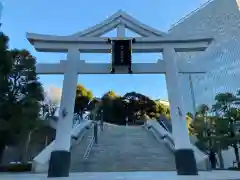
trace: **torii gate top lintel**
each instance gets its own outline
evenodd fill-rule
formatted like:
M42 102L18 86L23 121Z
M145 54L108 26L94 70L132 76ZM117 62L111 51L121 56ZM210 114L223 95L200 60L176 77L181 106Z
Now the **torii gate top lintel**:
M44 52L67 52L70 47L77 44L77 48L82 52L93 52L100 53L98 52L108 53L110 49L110 45L106 43L107 39L106 37L100 37L115 28L117 28L118 33L116 38L125 38L125 29L127 28L142 36L135 38L136 42L132 48L133 52L158 52L162 51L163 47L166 43L176 44L174 49L177 51L204 51L209 45L213 38L205 37L196 37L192 38L184 39L180 37L173 37L173 36L148 26L140 22L136 19L125 12L120 10L100 23L94 26L80 32L65 36L47 35L31 33L26 34L28 40L34 46L36 50Z
M53 37L63 38L67 38L68 36L68 39L75 40L79 38L80 37L99 37L107 32L108 32L115 28L119 25L124 24L126 28L128 28L144 37L155 36L160 36L158 37L164 36L167 34L151 27L139 21L122 10L120 10L115 13L103 21L91 27L79 32L66 36L55 36ZM39 38L40 34L28 33L27 34L28 40L35 39L34 36L38 35ZM45 36L47 39L49 35L41 35L42 39Z
M133 31L139 34L144 37L153 36L164 36L167 34L163 32L153 28L139 21L133 17L122 10L120 10L115 13L100 23L83 31L74 34L71 36L80 37L88 36L93 37L98 37L113 29L119 25L123 24L124 26ZM106 31L101 31L102 27L106 29Z

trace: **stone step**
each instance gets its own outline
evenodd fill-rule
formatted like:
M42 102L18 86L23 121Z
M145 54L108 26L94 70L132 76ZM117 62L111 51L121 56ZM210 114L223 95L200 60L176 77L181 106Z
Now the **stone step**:
M89 128L91 129L87 129L85 133L83 138L78 145L75 145L75 146L71 148L71 165L70 169L74 167L74 166L78 166L78 165L83 163L84 162L83 158L86 151L87 147L91 140L93 136L93 128Z
M151 132L146 130L141 127L124 126L120 126L104 125L104 132L99 132L99 138L98 144L94 144L90 155L87 161L85 161L81 158L80 160L78 155L83 153L76 152L77 148L72 152L72 156L73 160L71 168L71 172L110 172L133 171L160 171L175 170L175 165L173 153L166 147L164 143L159 143L152 134Z

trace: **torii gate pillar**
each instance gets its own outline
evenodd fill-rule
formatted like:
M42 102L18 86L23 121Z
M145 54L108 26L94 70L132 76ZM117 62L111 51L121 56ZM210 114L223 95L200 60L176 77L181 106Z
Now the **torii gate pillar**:
M196 161L191 145L186 124L185 113L183 104L183 100L180 86L179 81L179 77L177 63L175 57L175 51L173 46L169 45L164 48L163 53L163 57L166 63L166 81L168 94L168 98L170 103L170 111L172 126L172 134L174 138L175 148L175 159L176 167L178 175L197 175L198 173Z
M62 95L60 105L60 112L59 119L57 124L54 151L52 151L49 162L48 177L69 177L69 171L71 160L71 155L70 151L71 143L71 135L73 124L74 107L76 94L76 90L78 75L76 67L76 63L78 62L80 57L78 48L72 48L68 50L67 55L67 59L68 63L66 63L62 91Z

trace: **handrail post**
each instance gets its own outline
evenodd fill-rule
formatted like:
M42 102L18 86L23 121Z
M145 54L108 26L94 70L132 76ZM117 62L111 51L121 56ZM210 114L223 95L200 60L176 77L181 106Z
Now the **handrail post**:
M98 142L98 125L96 121L94 124L94 141L96 145Z
M103 111L101 111L101 116L100 123L101 131L103 131Z

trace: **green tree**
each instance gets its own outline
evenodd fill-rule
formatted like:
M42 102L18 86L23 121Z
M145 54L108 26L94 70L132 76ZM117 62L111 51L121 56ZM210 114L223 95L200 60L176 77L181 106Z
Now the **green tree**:
M129 119L129 122L132 122L134 125L138 119L139 121L141 116L142 117L145 114L152 118L156 116L157 111L157 107L158 107L155 101L154 101L148 97L142 94L134 92L128 92L130 93L126 93L123 97L123 100L126 106L127 111L127 115Z
M123 101L122 97L117 97L113 99L111 105L112 103L111 111L111 115L115 120L117 124L121 125L125 125L126 123L125 119L127 115L126 107Z
M196 116L194 120L190 125L189 130L191 135L193 135L197 137L198 141L196 144L197 147L203 151L208 153L215 152L218 154L220 162L220 167L224 168L223 167L223 161L221 151L228 148L226 135L228 132L226 128L225 127L227 122L215 116L204 116L206 117L200 116Z
M191 112L187 112L187 116L192 119L194 118L194 116Z
M115 97L120 97L113 91L111 90L107 92L102 96L101 100L102 99L103 100L108 99L106 100L117 98Z
M51 97L49 97L49 96L45 91L44 96L45 98L44 99L41 103L41 105L40 114L42 118L46 118L50 116L54 116L55 112L56 112L58 107L59 101L55 99L51 99Z
M27 138L29 133L40 124L38 120L40 108L40 103L43 99L43 90L41 84L38 80L36 73L36 67L35 69L36 60L28 51L24 50L19 50L15 49L4 53L7 53L1 57L1 67L0 80L1 84L0 89L0 122L1 126L0 131L0 150L0 156L2 157L5 147L10 144L18 144L24 152Z
M130 92L126 93L123 97L117 95L114 91L109 91L103 95L101 99L102 106L101 109L103 112L104 121L106 121L111 123L122 124L126 124L125 120L127 116L128 118L128 122L131 124L139 124L143 123L143 119L141 118L145 115L152 119L159 119L160 115L169 116L169 107L157 101L155 101L148 97L142 94L135 92Z
M90 111L94 110L97 105L101 103L101 99L97 98L93 98L89 103L87 109Z
M157 118L157 119L161 116L159 115L163 115L168 119L170 119L170 111L169 106L162 103L160 102L162 101L155 101L157 107L156 108L156 114L155 118Z
M126 112L125 105L123 101L122 97L118 96L114 91L109 91L103 95L101 99L101 111L103 111L103 119L106 123L107 122L120 125L124 125L125 123L125 117Z
M221 151L228 148L228 140L227 136L228 132L228 121L225 120L220 117L210 114L211 113L210 109L207 105L203 104L198 107L198 111L196 112L196 116L194 117L194 121L191 123L189 128L190 134L194 135L197 137L198 141L196 144L200 149L204 151L209 153L209 154L213 152L218 154L219 158L220 166L222 169L224 165Z
M202 105L198 108L198 112L196 114L195 121L191 125L190 129L191 133L195 134L199 140L199 144L206 149L210 151L213 151L218 153L220 163L220 167L223 167L223 159L221 151L228 148L229 146L233 146L238 167L240 167L239 156L238 143L239 145L240 138L239 134L235 130L236 125L239 121L240 115L240 110L238 106L240 103L239 93L235 95L231 93L228 92L224 93L220 93L215 96L215 104L212 106L211 111L214 115L209 115L210 109L206 105Z
M88 106L88 105L93 98L93 95L91 91L87 89L82 85L78 84L76 88L76 95L75 104L74 113L78 114L79 116L80 114L80 118L83 118L83 114L86 110Z
M102 118L102 113L101 115L102 108L101 110L102 106L102 103L101 99L95 98L88 104L88 111L90 112L89 116L91 120L99 120L97 119Z
M213 106L213 110L224 120L228 122L228 125L224 127L227 128L228 132L227 136L228 140L228 145L233 147L238 167L240 167L240 162L238 145L240 140L240 136L237 134L236 133L235 128L236 124L240 119L240 112L238 108L235 106L239 104L239 100L238 93L235 95L231 93L227 92L228 93L219 93L215 98L216 102Z
M225 113L230 109L237 99L237 97L231 93L227 93L229 92L225 93L220 93L215 96L215 101L216 103L212 106L212 110L218 114L220 116L224 117Z
M197 109L196 115L203 116L203 117L206 116L206 115L210 109L209 108L206 104L201 104Z
M4 154L5 147L8 142L7 141L5 138L7 131L4 129L7 129L7 124L3 122L5 121L2 116L3 110L4 105L7 99L7 95L9 87L8 82L8 77L11 71L12 67L12 63L10 57L9 59L8 46L8 37L1 33L0 36L0 125L1 123L0 130L0 161L1 163L3 152Z
M211 137L210 137L211 135L209 130L211 129L213 124L212 119L210 119L207 115L207 113L209 109L207 105L203 104L197 108L197 111L195 116L193 116L191 113L187 113L188 117L189 116L195 117L194 118L194 121L191 122L189 126L189 132L191 135L195 135L199 141L198 142L196 145L201 149L204 151L211 151L212 149Z
M214 116L210 118L214 119L213 120L213 126L210 132L211 132L211 136L213 149L216 153L217 152L219 158L219 162L220 168L224 168L224 163L222 154L222 150L227 150L229 146L228 144L229 142L229 135L228 137L229 131L228 127L229 123L228 120L222 118L217 116Z

